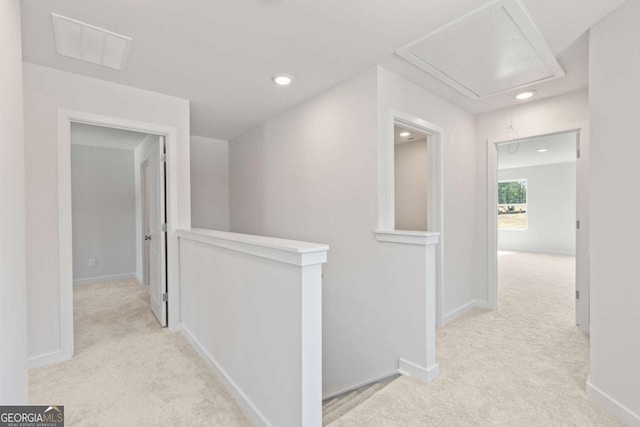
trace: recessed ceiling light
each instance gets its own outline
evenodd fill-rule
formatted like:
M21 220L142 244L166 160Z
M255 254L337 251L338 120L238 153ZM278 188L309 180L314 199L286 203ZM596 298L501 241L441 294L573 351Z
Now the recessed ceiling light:
M411 135L410 132L404 131L399 134L400 136L406 138L410 136Z
M546 148L540 148L542 149L538 149L537 152L543 153L548 151L548 149Z
M294 79L290 76L285 74L280 74L273 77L273 80L277 85L282 86L287 86L291 84L293 80Z
M519 93L514 97L519 100L524 100L528 99L532 97L536 94L536 91L527 91Z

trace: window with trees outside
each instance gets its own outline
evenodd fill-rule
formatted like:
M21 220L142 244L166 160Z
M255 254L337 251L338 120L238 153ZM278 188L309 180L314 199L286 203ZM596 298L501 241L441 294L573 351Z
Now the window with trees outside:
M519 180L500 181L498 184L498 228L502 230L527 230L527 180L521 179Z

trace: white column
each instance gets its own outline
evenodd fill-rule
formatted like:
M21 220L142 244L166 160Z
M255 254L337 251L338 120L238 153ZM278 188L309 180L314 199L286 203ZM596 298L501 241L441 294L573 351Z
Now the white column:
M307 427L322 427L322 264L315 264L302 267L302 387L301 405L302 409L301 425Z
M436 305L436 292L438 276L437 249L440 239L440 233L434 232L390 230L377 230L375 234L378 241L408 245L420 246L424 247L424 261L425 271L424 282L425 290L424 295L425 299L419 313L414 313L415 317L419 319L419 324L407 325L415 328L416 338L412 340L412 344L421 347L413 351L414 357L410 359L400 353L399 357L398 372L424 381L431 381L439 375L439 367L435 360L436 346L436 320L437 316Z
M439 373L439 367L436 361L436 281L437 273L436 248L439 242L439 236L432 236L426 240L426 294L427 298L426 303L426 335L426 359L427 375L426 380L430 381L436 378Z

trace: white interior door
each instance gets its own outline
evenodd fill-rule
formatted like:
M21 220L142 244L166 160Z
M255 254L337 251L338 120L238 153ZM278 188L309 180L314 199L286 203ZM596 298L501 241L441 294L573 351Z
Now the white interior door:
M165 167L164 158L165 148L164 137L160 137L159 149L154 152L148 159L147 182L149 206L149 263L150 305L152 311L162 326L167 326L167 293L166 270L166 222L165 199Z

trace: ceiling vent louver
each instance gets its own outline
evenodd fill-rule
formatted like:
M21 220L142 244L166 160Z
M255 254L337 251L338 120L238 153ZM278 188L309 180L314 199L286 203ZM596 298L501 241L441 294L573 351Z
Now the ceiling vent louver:
M57 53L64 56L119 70L123 70L128 55L132 40L131 38L57 14L52 13L53 24Z

